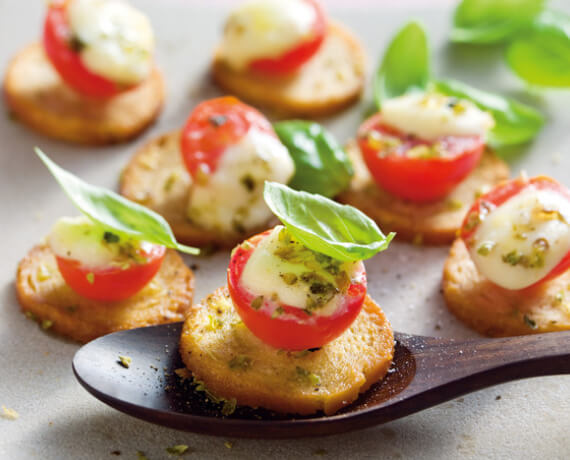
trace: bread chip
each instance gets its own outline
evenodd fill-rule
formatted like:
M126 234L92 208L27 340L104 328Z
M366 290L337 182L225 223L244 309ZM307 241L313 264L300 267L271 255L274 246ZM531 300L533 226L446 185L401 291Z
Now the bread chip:
M373 180L362 158L357 144L353 141L347 145L347 151L353 163L355 174L350 187L337 197L339 201L356 207L376 221L383 231L397 231L397 240L438 245L452 243L467 211L478 195L509 177L509 166L487 149L479 164L471 174L463 181L444 199L426 204L419 204L398 198L379 188Z
M479 273L470 256L467 248L461 239L457 239L452 246L443 271L443 292L448 307L458 318L483 335L494 337L512 336L566 330L570 329L570 270L558 277L535 287L518 290L508 290L496 285Z
M370 297L366 297L362 311L352 325L341 336L314 352L288 352L276 349L264 343L251 333L241 321L233 305L227 288L220 288L200 303L192 307L184 324L180 345L182 359L195 378L204 382L209 391L228 400L235 398L238 405L261 407L284 413L310 414L321 410L330 415L354 401L358 396L386 374L392 362L394 346L393 332L381 309Z
M130 161L121 175L120 188L120 193L129 199L148 207L160 214L168 221L178 241L193 246L203 247L210 246L225 248L232 248L248 237L264 230L270 225L244 233L236 231L229 233L200 228L198 223L192 222L186 217L192 180L183 162L180 150L180 132L176 131L161 136L150 141L137 151Z
M192 304L193 286L193 274L174 250L168 250L159 270L151 282L136 294L128 299L117 302L102 302L87 299L74 292L64 281L58 269L54 254L47 245L38 245L32 249L19 264L16 282L17 295L22 309L29 316L39 321L41 325L58 334L83 343L115 331L171 322L181 321Z
M37 43L24 48L11 62L4 79L4 91L7 103L16 118L42 134L58 139L84 144L99 145L125 141L136 136L151 124L159 114L164 100L164 87L161 73L155 68L149 78L134 89L120 94L107 101L96 100L83 97L69 88L62 80L46 56L41 45Z
M213 62L213 77L215 82L227 92L252 103L268 108L284 116L313 117L323 116L338 112L359 99L365 82L365 68L366 58L362 46L348 30L336 23L331 23L325 40L316 54L293 75L276 77L253 73L248 71L235 71L228 66L219 49L215 54Z

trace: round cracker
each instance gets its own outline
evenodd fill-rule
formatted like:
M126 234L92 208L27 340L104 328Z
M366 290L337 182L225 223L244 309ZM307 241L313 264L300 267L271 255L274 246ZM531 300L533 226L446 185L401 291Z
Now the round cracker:
M467 247L461 239L455 239L444 267L442 284L444 297L448 307L458 318L481 334L493 337L511 336L567 330L570 329L570 270L558 277L535 287L518 290L508 290L496 285L479 273L469 254Z
M86 98L75 92L66 85L48 59L40 43L36 43L24 48L11 62L4 78L4 91L7 103L16 118L40 133L53 138L71 142L93 145L111 144L128 140L138 135L156 119L162 108L164 97L164 84L160 73L155 67L149 78L133 89L122 93L108 100L98 100Z
M193 246L204 247L209 246L225 248L232 248L248 237L264 230L271 224L245 232L236 231L230 232L223 232L201 228L198 222L193 222L188 219L187 212L191 189L192 179L183 162L180 150L180 131L175 131L151 140L140 148L131 159L121 175L120 188L120 193L127 198L150 208L164 217L171 227L178 241Z
M461 226L465 215L477 196L509 177L509 166L489 150L485 151L478 166L445 198L431 203L415 203L395 197L378 186L373 180L363 160L357 144L353 141L346 146L347 152L352 161L355 172L351 185L337 197L339 201L356 207L376 221L383 231L395 231L399 241L411 241L419 244L423 243L435 245L448 244L454 240L457 231Z
M104 302L87 299L74 292L65 282L58 269L54 254L47 245L36 245L19 264L16 281L17 294L22 309L26 315L39 321L42 327L73 340L84 343L111 332L158 324L169 323L183 320L192 303L194 277L192 273L175 250L168 250L161 266L154 278L139 292L126 300L115 302Z
M359 99L364 87L366 59L364 49L352 33L338 23L330 23L327 35L318 52L293 75L275 77L246 71L235 71L228 66L219 49L215 54L212 67L214 81L224 90L254 104L259 105L277 112L282 116L315 117L329 115L340 111Z
M326 414L331 414L354 401L359 395L385 376L392 362L394 347L393 331L379 306L367 295L361 312L352 325L339 337L316 351L288 352L274 348L262 342L247 329L234 308L227 288L220 288L192 308L185 321L180 342L180 353L184 362L195 378L203 382L211 393L229 400L235 398L238 405L261 407L283 413L309 414L322 410Z

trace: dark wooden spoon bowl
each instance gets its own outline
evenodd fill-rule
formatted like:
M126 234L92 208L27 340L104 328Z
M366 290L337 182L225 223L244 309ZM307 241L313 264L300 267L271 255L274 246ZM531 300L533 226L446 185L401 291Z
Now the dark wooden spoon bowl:
M264 410L238 407L231 415L223 416L219 405L208 401L203 391L195 391L194 384L181 378L175 371L184 367L178 353L178 344L182 322L113 333L88 343L77 352L73 361L73 370L80 383L94 396L112 407L128 414L150 422L182 430L212 435L260 438L283 438L328 435L362 428L390 421L489 386L522 378L570 373L570 331L554 333L497 339L457 340L395 333L397 341L393 366L386 378L371 388L356 401L333 416L327 416L321 413L309 416L283 415ZM128 356L133 360L127 369L118 362L119 356Z

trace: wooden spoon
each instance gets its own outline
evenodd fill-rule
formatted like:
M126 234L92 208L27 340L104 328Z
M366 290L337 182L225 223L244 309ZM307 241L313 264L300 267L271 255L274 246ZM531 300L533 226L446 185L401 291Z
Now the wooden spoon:
M283 415L264 410L238 407L230 416L222 416L220 405L209 402L203 391L195 391L194 384L181 378L174 370L185 368L177 352L182 323L169 324L118 332L100 338L83 346L73 358L73 370L80 383L97 398L120 411L150 422L182 430L214 435L261 438L282 438L327 435L361 428L390 421L489 386L508 381L529 377L570 373L570 331L499 339L455 340L396 333L397 341L393 366L386 378L372 387L356 401L333 416L327 416L321 413L310 416ZM132 359L128 369L119 363L120 355Z

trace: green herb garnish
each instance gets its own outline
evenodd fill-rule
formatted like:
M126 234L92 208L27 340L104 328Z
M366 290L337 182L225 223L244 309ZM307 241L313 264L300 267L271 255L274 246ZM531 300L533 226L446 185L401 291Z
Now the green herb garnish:
M175 455L182 455L185 453L189 450L189 446L187 445L175 445L165 449L168 454Z
M397 33L388 46L381 64L374 77L374 96L377 107L380 108L384 100L400 96L411 91L423 91L427 88L430 78L430 61L427 37L422 25L417 22L413 21L407 24Z
M190 254L199 254L199 249L179 244L176 240L169 225L162 216L109 190L88 184L74 175L60 167L47 157L40 149L36 147L35 152L54 176L62 188L71 200L81 212L93 221L117 233L130 236L138 240L142 240L172 248Z
M264 199L271 210L283 223L291 234L305 246L310 249L340 261L350 261L365 260L386 249L395 234L384 235L374 221L358 210L351 206L339 204L322 196L301 191L295 191L281 184L270 182L265 182Z
M310 193L317 193L327 197L333 197L343 190L349 185L353 172L351 163L345 151L328 131L318 123L299 120L293 120L274 123L274 129L281 141L287 148L295 164L295 173L288 185L293 189L306 191Z

